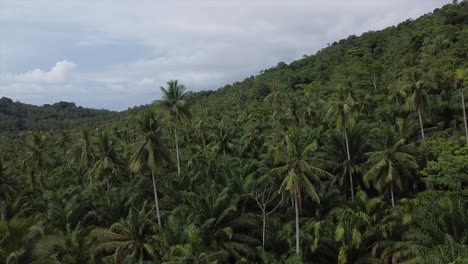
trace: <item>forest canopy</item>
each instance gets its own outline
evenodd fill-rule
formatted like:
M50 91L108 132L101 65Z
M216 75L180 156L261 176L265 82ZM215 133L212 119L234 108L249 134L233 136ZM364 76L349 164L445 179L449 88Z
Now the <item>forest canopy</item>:
M0 99L0 263L447 263L468 263L468 132L465 99L468 82L468 1L446 5L427 15L378 31L369 32L333 43L314 54L288 64L281 62L257 75L213 91L189 92L181 80L169 80L161 89L163 97L151 104L119 112L88 109L64 102L40 107L14 102L7 98Z

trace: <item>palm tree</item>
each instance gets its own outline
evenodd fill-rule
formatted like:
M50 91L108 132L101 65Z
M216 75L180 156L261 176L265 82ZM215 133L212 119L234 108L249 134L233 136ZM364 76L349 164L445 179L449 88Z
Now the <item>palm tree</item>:
M402 232L397 241L390 241L380 256L382 260L391 258L394 262L403 263L465 263L468 258L468 246L466 242L468 239L468 233L465 228L468 224L468 204L465 198L458 194L436 193L432 193L430 198L426 197L421 200L422 196L412 199L408 199L408 202L398 210L392 212L394 221L387 223Z
M0 220L4 220L4 210L7 205L12 199L13 197L16 193L15 189L13 187L13 181L8 172L4 164L2 157L0 155Z
M0 221L0 263L21 264L32 263L33 259L33 247L35 243L43 234L43 229L40 225L36 223L37 221L31 218L18 218L16 217L7 221Z
M413 172L415 170L419 167L416 158L405 150L405 140L398 136L396 129L393 126L384 131L385 136L382 143L380 145L380 150L366 153L369 158L365 165L369 168L363 178L367 186L372 182L375 189L381 193L389 189L393 208L395 206L394 191L395 186L401 191L403 191L403 184L412 178Z
M323 159L329 163L330 163L334 173L339 180L340 187L344 185L350 175L352 179L356 175L361 175L361 166L364 161L364 153L368 151L369 145L365 137L365 128L362 126L356 126L349 130L348 136L351 158L348 160L346 144L341 133L333 133L326 145L323 146Z
M461 99L463 116L464 126L465 129L466 143L468 146L468 128L466 112L464 95L465 83L467 72L466 70L458 69L455 72L455 78L459 87L460 87L461 91Z
M31 190L35 189L36 178L40 178L39 179L40 186L42 190L44 186L43 172L49 167L50 161L46 151L47 137L45 134L37 133L32 133L29 138L29 141L25 144L26 150L26 157L23 161L24 168L28 171L29 178Z
M434 87L434 84L430 81L428 76L421 71L415 68L411 68L405 72L403 79L403 83L405 91L406 96L406 100L405 105L408 110L416 111L418 115L420 124L421 134L423 141L425 138L422 115L421 111L424 106L428 104L429 100L428 89Z
M162 107L168 112L172 120L173 125L175 142L176 146L176 150L177 164L178 174L180 177L180 162L178 140L177 131L177 127L180 122L184 119L191 119L191 113L189 109L189 105L187 99L188 94L184 85L179 85L177 80L171 80L167 82L168 88L161 87L161 91L163 92L163 99L161 103Z
M196 226L192 224L187 227L184 231L185 237L185 243L176 245L170 248L169 261L163 263L166 264L182 264L187 263L200 264L217 263L221 263L226 262L229 255L225 250L220 250L213 252L208 252L205 250L201 252L202 241L200 233Z
M270 107L273 111L271 116L275 117L277 112L280 108L283 100L284 100L284 97L278 84L274 84L269 87L270 91L269 93L264 99L270 106Z
M372 242L372 238L381 232L378 225L379 215L383 213L384 205L380 198L369 198L364 191L358 191L355 202L343 208L338 209L332 214L335 214L338 221L335 232L335 240L342 243L341 244L338 255L338 263L359 263L356 259L363 259L366 251L362 252L361 248L372 248L368 245Z
M94 143L96 157L96 161L91 170L92 175L99 180L104 180L107 184L109 189L109 184L111 179L119 176L120 172L124 165L124 162L118 154L117 145L116 141L112 140L107 132L103 132L98 135Z
M35 258L37 259L37 263L51 263L49 264L58 263L67 263L72 264L89 263L93 263L91 254L93 247L93 241L87 236L87 232L79 225L72 229L69 224L66 227L66 232L60 232L45 236L40 239L35 246L34 251Z
M293 201L295 208L296 245L296 253L300 254L299 227L299 212L301 205L301 191L304 190L313 201L320 203L320 199L317 193L316 187L312 182L319 184L321 183L320 178L331 175L327 172L311 164L312 160L310 153L317 149L317 145L316 141L309 142L302 140L301 134L299 130L295 128L290 128L284 135L285 140L284 145L274 150L276 168L272 169L271 173L276 174L283 177L282 183L280 188L280 192L289 192Z
M429 208L422 208L417 204L411 204L411 226L407 233L403 235L403 246L409 255L413 257L413 263L465 263L468 258L468 246L466 242L468 239L468 233L465 228L468 224L468 204L465 198L454 196L445 196L431 204Z
M236 130L232 127L225 126L221 124L218 130L218 134L211 134L210 137L211 143L209 144L213 152L216 153L225 155L230 154L237 152L239 143L237 139L235 134Z
M5 211L7 206L11 201L16 193L15 188L14 190L13 185L14 183L12 178L8 172L5 166L1 155L0 156L0 220L4 220L5 218Z
M334 122L337 129L342 129L344 136L346 149L347 159L351 161L350 149L349 145L348 134L350 129L354 126L355 120L353 115L356 104L355 100L354 100L349 86L340 86L337 91L338 93L338 99L331 104L327 112L326 117L330 122ZM354 200L354 194L353 175L349 172L350 187L352 200Z
M80 164L83 168L87 168L92 162L95 157L95 155L91 142L91 129L88 127L86 127L82 129L81 133L81 137L75 145L70 148L69 152L76 154L79 158Z
M250 215L241 213L238 209L239 197L236 193L231 192L230 188L226 187L220 193L213 181L210 187L209 185L210 192L200 193L196 195L191 199L187 201L192 214L188 219L195 219L195 223L199 224L202 237L207 240L213 239L212 243L215 249L221 253L221 251L227 252L231 259L230 263L235 263L234 259L238 260L255 259L255 248L261 244L253 235L254 230L258 228L257 223ZM201 191L205 190L201 187Z
M159 253L150 242L151 236L154 232L150 218L151 210L146 211L146 204L144 204L141 210L131 210L127 218L122 219L118 222L113 224L109 229L96 228L92 233L97 241L97 245L96 250L98 253L103 252L105 255L111 253L115 263L123 263L127 258L132 257L137 259L139 263L143 263L144 260L156 260Z
M159 121L154 111L147 111L142 117L139 122L140 131L144 134L144 139L135 153L131 161L130 168L132 172L139 172L144 168L148 168L150 169L153 182L153 188L157 220L160 227L161 223L159 208L159 204L157 192L157 182L156 175L161 175L163 167L171 161L170 152L166 147L161 135Z
M194 129L195 127L195 133L198 134L199 137L202 143L203 149L205 152L206 148L206 130L209 128L210 124L209 115L207 111L203 111L199 116L199 117L195 123Z

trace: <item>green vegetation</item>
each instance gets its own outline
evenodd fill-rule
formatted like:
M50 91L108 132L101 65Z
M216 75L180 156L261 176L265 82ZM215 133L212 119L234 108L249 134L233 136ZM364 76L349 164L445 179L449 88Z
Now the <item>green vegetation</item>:
M282 63L259 74L215 91L190 93L177 81L168 81L162 100L120 113L78 108L69 103L38 107L15 103L5 98L0 100L0 263L376 263L468 263L468 138L464 91L468 82L468 1L447 5L413 21L407 21L378 32L368 32L359 37L351 36L290 64Z
M113 116L113 112L105 110L97 110L78 107L73 103L65 102L61 102L51 105L44 105L41 107L15 102L3 96L0 100L0 134L4 134L9 133L13 134L20 131L37 130L48 130L46 131L57 130L72 129L83 125L87 123L97 123L108 119Z

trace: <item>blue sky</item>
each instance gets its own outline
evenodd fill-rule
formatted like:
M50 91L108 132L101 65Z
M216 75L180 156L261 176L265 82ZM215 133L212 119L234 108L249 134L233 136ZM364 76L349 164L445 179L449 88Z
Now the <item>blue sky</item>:
M346 37L351 34L357 35L370 30L379 30L410 18L415 18L449 2L440 0L394 0L390 1L358 0L351 1L337 0L290 0L286 1L272 0L205 1L107 0L0 0L0 95L24 102L40 105L60 101L71 101L86 107L123 110L136 105L146 104L160 97L160 88L167 80L177 79L193 91L214 89L255 74L282 61L289 62L315 52L329 43Z

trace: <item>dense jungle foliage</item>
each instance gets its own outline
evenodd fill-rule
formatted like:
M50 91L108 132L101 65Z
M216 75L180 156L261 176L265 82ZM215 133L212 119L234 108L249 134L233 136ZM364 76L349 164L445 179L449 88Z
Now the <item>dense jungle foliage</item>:
M73 103L65 102L61 102L50 105L43 105L42 107L16 102L3 96L0 100L0 134L5 134L10 133L15 134L22 131L35 130L61 130L74 128L91 123L97 123L111 118L113 112L105 110L100 110L78 107Z
M39 126L27 126L28 133L10 133L0 137L0 263L468 263L468 131L466 120L464 90L468 84L468 1L447 5L413 21L409 20L381 31L349 37L290 64L282 63L255 76L214 91L191 93L178 81L169 81L162 90L164 97L152 104L93 120L76 119L82 114L64 111L60 105L46 107L32 124L39 124L46 112L78 122L79 128L68 129L46 122Z

